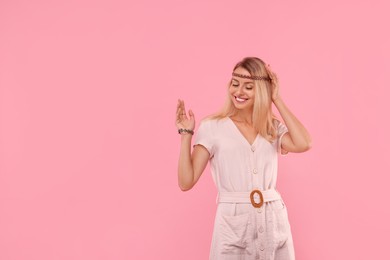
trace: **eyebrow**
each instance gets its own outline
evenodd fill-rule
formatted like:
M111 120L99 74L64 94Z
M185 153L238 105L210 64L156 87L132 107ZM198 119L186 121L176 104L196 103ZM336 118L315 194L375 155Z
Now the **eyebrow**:
M248 82L243 82L245 85L245 83L248 84L253 84L253 81L246 81ZM235 78L231 78L234 80L240 82L240 81Z

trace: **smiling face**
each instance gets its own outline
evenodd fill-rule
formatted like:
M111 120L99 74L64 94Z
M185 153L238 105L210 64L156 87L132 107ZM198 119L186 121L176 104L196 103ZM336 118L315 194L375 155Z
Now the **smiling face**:
M254 102L255 94L255 84L253 80L235 76L232 76L232 80L229 89L229 93L233 103L237 109L242 110L252 110ZM233 72L244 75L251 76L249 72L242 67L238 67Z

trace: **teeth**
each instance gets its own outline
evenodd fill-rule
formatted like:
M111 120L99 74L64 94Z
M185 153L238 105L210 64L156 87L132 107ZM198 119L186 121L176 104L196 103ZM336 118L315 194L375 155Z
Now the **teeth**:
M245 99L243 99L236 97L236 100L240 102L243 102L247 100Z

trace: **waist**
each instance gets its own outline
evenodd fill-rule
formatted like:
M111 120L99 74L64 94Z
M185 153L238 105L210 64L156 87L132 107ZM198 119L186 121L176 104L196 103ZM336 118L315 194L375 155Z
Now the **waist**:
M217 196L217 203L252 203L253 205L253 200L258 199L259 199L263 202L267 202L281 199L281 195L280 194L276 189L273 189L261 190L258 189L256 190L245 192L219 192Z

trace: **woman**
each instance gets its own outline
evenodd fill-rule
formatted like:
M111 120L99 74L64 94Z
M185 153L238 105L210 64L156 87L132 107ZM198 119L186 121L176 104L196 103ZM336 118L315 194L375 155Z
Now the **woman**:
M178 169L178 177L179 187L184 191L191 189L198 181L208 162L210 161L212 176L218 190L216 213L210 253L210 260L262 259L295 260L293 241L286 207L280 194L276 189L278 152L285 157L288 152L301 153L311 148L311 139L307 130L285 105L279 93L279 86L277 76L261 59L254 57L246 57L234 67L231 81L228 85L227 101L221 111L206 118L200 124L191 154L191 143L195 122L194 112L189 109L187 117L184 101L179 100L177 105L176 124L181 135L181 145ZM278 120L272 112L272 102L274 103L283 119L285 124Z

